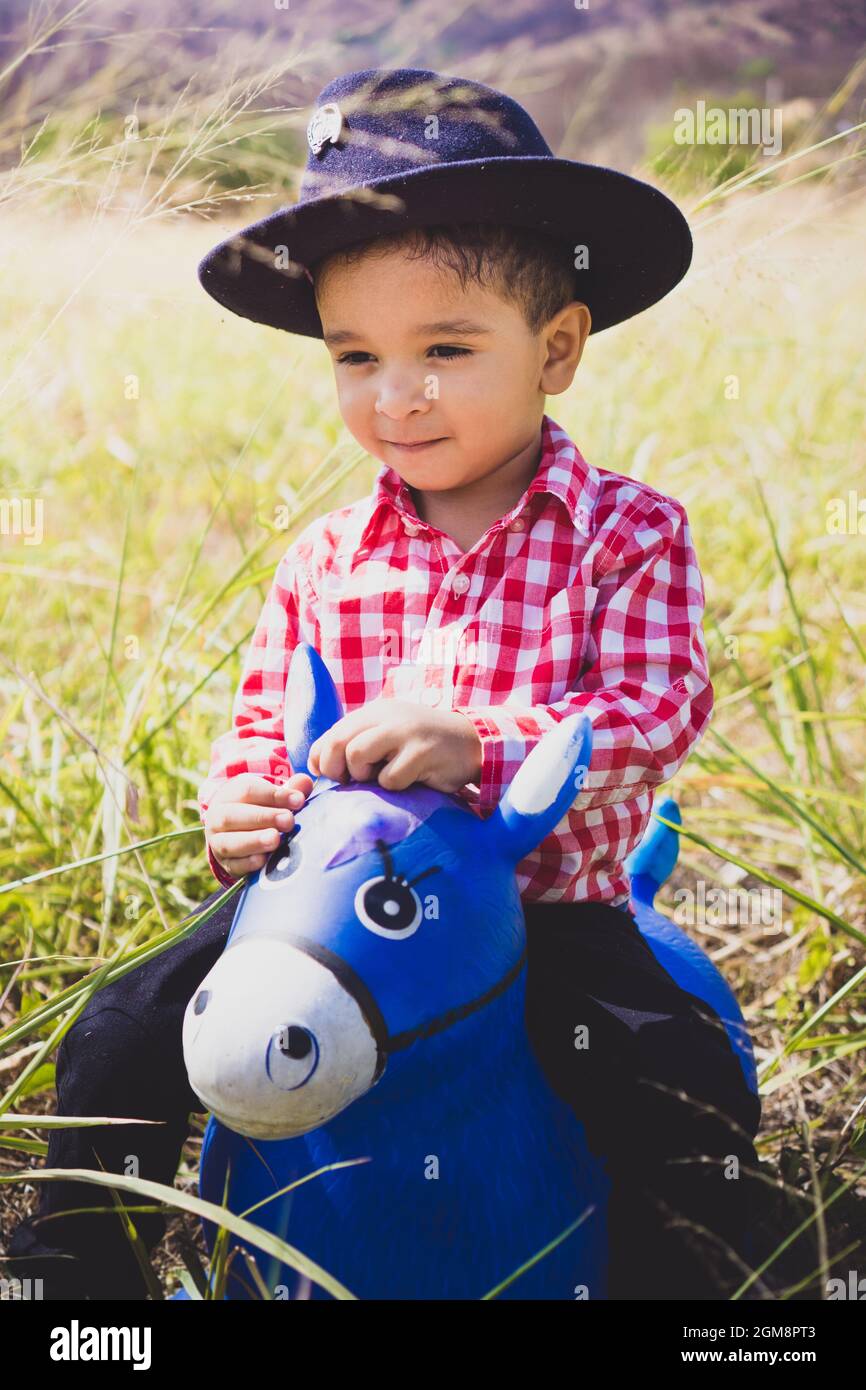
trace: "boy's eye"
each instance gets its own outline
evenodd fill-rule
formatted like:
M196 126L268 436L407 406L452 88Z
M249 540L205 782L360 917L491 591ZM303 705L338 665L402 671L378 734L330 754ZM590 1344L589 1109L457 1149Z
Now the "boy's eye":
M448 358L471 355L471 350L457 346L437 344L428 350L432 353L440 352L445 355L444 361ZM372 354L357 350L342 354L337 359L338 364L353 365L360 364L361 360L370 358Z

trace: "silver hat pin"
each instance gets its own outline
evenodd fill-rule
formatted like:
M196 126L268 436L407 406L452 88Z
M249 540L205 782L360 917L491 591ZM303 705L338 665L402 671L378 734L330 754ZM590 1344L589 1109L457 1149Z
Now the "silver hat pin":
M327 142L337 143L345 123L345 119L337 103L329 102L316 109L307 127L307 136L309 147L314 154L318 154Z

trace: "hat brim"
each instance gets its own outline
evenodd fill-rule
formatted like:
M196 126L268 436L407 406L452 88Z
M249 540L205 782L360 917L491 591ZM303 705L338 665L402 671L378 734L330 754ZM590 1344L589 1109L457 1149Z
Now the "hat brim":
M681 280L691 261L693 245L687 221L675 203L654 187L629 175L599 166L543 156L518 156L444 163L353 187L341 193L284 207L228 236L201 259L197 274L204 289L225 308L253 321L305 336L322 338L323 331L311 283L304 270L329 254L394 231L446 222L485 222L534 229L575 248L587 246L587 268L576 270L575 296L590 306L593 334L635 315L660 300Z

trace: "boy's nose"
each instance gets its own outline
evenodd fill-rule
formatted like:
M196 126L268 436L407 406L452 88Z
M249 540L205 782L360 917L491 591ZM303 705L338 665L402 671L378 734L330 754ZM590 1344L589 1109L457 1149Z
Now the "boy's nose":
M410 413L425 413L429 410L430 400L425 394L427 379L423 372L410 374L404 373L381 382L377 396L375 407L377 413L393 420L400 420Z

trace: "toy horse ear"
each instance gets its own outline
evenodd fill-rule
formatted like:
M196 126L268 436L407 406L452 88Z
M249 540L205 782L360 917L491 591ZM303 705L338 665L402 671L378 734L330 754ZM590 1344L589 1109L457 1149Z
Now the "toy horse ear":
M319 652L309 643L300 643L293 652L287 677L284 713L284 740L293 772L302 772L310 775L307 763L310 747L317 738L329 730L344 714L337 688Z
M544 734L522 765L493 813L484 823L495 838L496 845L515 863L532 851L559 822L574 803L582 788L589 768L592 746L592 726L588 715L577 713L565 718L553 729Z

